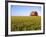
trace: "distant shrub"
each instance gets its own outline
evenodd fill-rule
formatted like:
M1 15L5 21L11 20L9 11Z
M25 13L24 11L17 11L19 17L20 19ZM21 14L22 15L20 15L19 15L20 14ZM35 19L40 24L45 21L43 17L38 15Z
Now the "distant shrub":
M38 16L38 12L36 11L32 11L30 15L31 16Z

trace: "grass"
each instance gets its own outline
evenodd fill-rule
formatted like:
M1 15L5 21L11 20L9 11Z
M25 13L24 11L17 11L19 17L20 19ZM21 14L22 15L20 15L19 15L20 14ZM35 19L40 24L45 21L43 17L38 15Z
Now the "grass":
M11 16L11 31L25 31L36 30L40 30L41 28L41 16Z

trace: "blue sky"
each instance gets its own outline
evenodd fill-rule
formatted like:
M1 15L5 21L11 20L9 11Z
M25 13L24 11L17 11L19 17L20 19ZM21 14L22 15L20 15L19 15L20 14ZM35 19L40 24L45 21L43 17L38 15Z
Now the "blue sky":
M41 6L25 6L15 5L11 5L11 9L10 7L11 12L11 16L29 16L32 11L37 11L39 16L41 15Z

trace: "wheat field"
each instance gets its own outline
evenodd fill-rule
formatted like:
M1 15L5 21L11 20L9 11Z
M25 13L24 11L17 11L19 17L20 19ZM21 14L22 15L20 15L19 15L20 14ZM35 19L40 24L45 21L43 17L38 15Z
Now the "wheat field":
M25 31L36 30L40 30L41 28L41 16L11 16L11 31Z

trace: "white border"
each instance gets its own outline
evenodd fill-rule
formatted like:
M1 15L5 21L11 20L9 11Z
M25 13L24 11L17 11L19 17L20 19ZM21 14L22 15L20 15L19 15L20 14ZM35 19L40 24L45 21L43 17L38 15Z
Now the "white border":
M20 3L13 3L9 2L8 5L8 35L17 34L21 34L32 33L42 33L43 31L43 5L41 4L32 4ZM10 11L11 5L16 5L27 6L41 6L42 9L41 10L42 14L41 12L41 30L33 31L19 31L11 32L11 14L10 16L11 12Z

